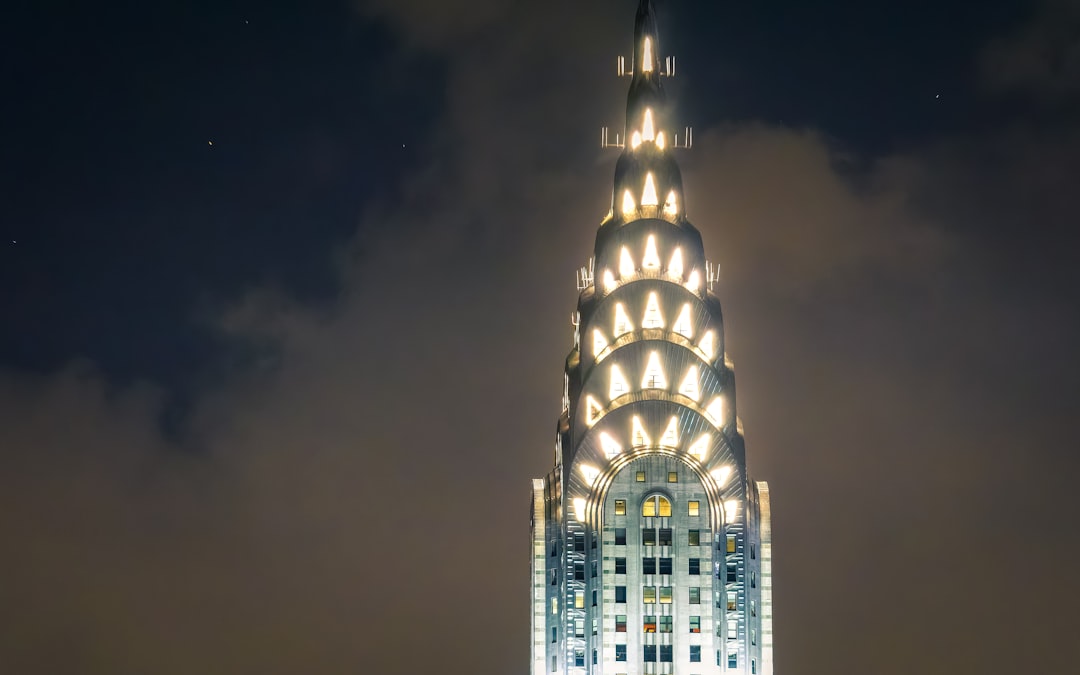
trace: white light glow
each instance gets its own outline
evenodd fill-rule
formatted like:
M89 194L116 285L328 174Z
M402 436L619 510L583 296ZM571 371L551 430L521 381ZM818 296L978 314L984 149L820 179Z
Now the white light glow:
M615 308L614 334L615 338L633 330L633 326L629 319L624 307L622 303L616 303Z
M700 273L696 270L692 270L686 283L687 289L695 293L700 290L701 282Z
M683 274L683 262L682 258L681 247L677 247L674 251L668 266L668 275L677 278L681 278Z
M686 374L681 383L679 389L679 393L688 397L696 402L700 399L699 378L699 370L697 365L691 365L688 369Z
M636 268L627 248L623 246L620 252L619 273L621 278L625 279L631 277L635 274Z
M658 206L658 198L653 175L650 171L646 176L641 201L641 206Z
M608 459L611 459L622 452L622 448L607 432L601 432L599 436L602 449Z
M605 269L602 274L603 285L605 292L609 292L615 288L617 284L614 276L610 269Z
M642 131L642 138L646 141L653 141L655 138L655 130L651 108L646 108L644 115Z
M687 338L693 338L690 316L690 304L685 302L673 326L673 331Z
M613 400L619 396L628 392L629 388L627 382L618 366L613 364L611 367L609 389L609 399Z
M711 443L711 434L705 433L696 440L687 450L688 453L697 457L699 461L704 462Z
M729 466L722 466L712 471L711 475L719 488L724 487L730 477L733 469Z
M651 445L651 441L648 435L645 431L639 416L634 416L632 420L632 445L635 447L643 447Z
M587 500L583 498L574 498L572 503L576 519L580 522L585 522L586 514Z
M608 346L608 342L599 329L594 328L593 333L593 356L596 357Z
M660 446L671 448L676 448L679 442L678 433L678 422L677 417L673 416L670 420L660 440Z
M642 323L642 328L664 328L664 320L659 306L658 295L656 292L651 292L648 297L645 311Z
M709 404L706 409L706 411L716 427L722 427L724 424L724 405L723 398L717 395Z
M738 508L738 500L728 500L724 502L724 508L725 522L734 522L736 513Z
M677 215L678 209L677 197L675 191L671 190L668 195L663 209L665 214L673 217Z
M623 196L621 209L624 216L629 216L633 215L636 209L633 196L630 190L625 190Z
M643 257L642 266L644 270L660 270L660 260L657 251L656 240L654 235L648 235L646 243L645 252Z
M653 57L651 39L645 36L643 48L643 57L642 72L652 72L653 68Z
M716 336L715 331L710 330L703 336L698 346L705 354L710 361L716 356L716 349L715 340Z
M635 150L641 145L642 141L642 137L639 131L635 130L631 136L631 149Z
M600 476L601 472L600 470L592 466L584 464L580 466L580 470L587 483L591 486L595 483L596 479Z
M658 131L656 138L656 145L658 149L663 150L666 145L666 140L665 135L663 131Z
M662 389L667 389L667 384L666 377L660 364L660 360L658 352L652 351L648 359L647 364L641 385L643 389L655 388Z
M586 397L586 424L591 427L600 417L603 410L602 406L590 395Z

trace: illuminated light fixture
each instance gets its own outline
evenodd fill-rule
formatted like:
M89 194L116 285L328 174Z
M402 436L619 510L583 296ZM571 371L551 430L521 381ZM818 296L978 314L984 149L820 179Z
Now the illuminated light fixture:
M735 519L735 515L738 508L738 500L728 500L724 502L724 513L726 522L733 522Z
M587 500L583 498L574 498L572 502L575 516L579 522L585 522L586 518L586 514Z
M628 393L629 389L627 382L618 366L613 364L610 372L609 399L612 400L623 394Z
M657 194L653 175L650 171L646 176L641 201L641 206L658 206L658 201Z
M723 398L717 395L709 404L706 409L706 412L713 422L716 427L722 427L724 424L724 409Z
M648 235L642 264L642 268L646 270L660 270L660 260L657 251L656 241L654 235Z
M645 36L643 48L643 57L642 72L652 72L653 68L653 60L651 39Z
M699 378L699 371L697 365L691 365L688 370L679 387L679 393L688 397L696 402L700 399Z
M664 132L661 131L657 133L656 140L656 145L658 149L663 150L666 145L666 140Z
M597 401L591 395L586 397L586 423L590 428L599 419L603 411L603 409Z
M641 145L642 141L642 137L639 131L635 130L631 137L631 149L637 149Z
M672 277L681 278L683 274L683 262L682 258L681 247L677 247L673 253L668 266L668 275Z
M601 471L593 466L587 465L581 465L580 470L587 483L592 486L600 475Z
M658 352L652 351L648 359L647 364L641 385L643 389L655 388L660 389L667 389L667 384L666 377L661 366Z
M640 417L635 415L632 419L632 445L635 447L645 447L651 445L651 441L642 424Z
M601 432L599 437L602 449L608 459L611 459L622 452L622 448L607 432Z
M655 141L655 130L652 113L650 108L646 108L644 115L642 131L642 138L646 141Z
M622 303L616 303L615 308L614 334L615 338L633 330L633 326L629 319Z
M697 439L687 450L688 453L697 457L699 461L704 462L711 442L711 435L707 433Z
M670 420L668 425L663 434L660 440L660 447L676 448L679 442L678 435L678 422L677 417L673 416Z
M624 279L631 277L635 274L636 268L627 248L623 246L620 253L619 271L620 277Z
M709 330L702 338L698 346L710 361L716 356L715 331Z
M723 487L729 479L733 469L729 466L723 466L713 470L710 474L719 488Z
M674 190L671 190L668 195L663 210L666 216L676 216L678 212L677 196Z
M685 302L673 326L673 331L687 338L692 338L692 330L690 316L690 304Z
M645 311L642 323L642 327L647 329L664 327L664 321L660 310L657 293L652 291L648 297Z
M621 209L624 216L630 216L635 212L636 208L632 194L629 190L625 190L623 196Z
M696 270L692 270L686 283L687 289L695 293L700 290L701 282L700 273Z
M608 345L608 342L599 329L594 328L593 335L593 353L595 359Z
M609 292L615 288L617 284L615 278L613 274L609 269L605 269L602 276L603 280L603 285L605 292Z

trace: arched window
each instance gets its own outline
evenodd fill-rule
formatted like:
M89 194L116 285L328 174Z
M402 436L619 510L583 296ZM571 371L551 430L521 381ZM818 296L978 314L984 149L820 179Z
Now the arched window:
M654 495L647 498L642 505L642 517L670 517L672 510L671 502L666 497L659 495Z

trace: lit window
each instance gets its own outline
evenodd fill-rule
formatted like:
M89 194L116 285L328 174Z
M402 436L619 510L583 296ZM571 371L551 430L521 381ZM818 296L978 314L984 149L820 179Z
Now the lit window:
M594 328L593 335L593 353L595 359L607 346L608 342L599 329Z
M642 517L671 517L671 502L665 497L658 495L654 495L643 501L642 508Z
M696 529L690 529L688 532L688 546L700 546L700 530Z
M651 575L656 573L656 559L651 557L642 559L642 574Z
M655 143L658 149L663 150L666 145L666 138L664 133L661 129L657 134Z
M695 663L701 662L701 645L689 645L689 658L690 662ZM697 630L694 630L695 618L698 624L700 623L700 617L691 617L691 632L695 632L700 633L700 628L699 624Z
M613 364L610 371L609 399L613 400L629 391L628 385L619 367Z
M726 595L726 607L727 611L737 611L737 595L733 592L728 592ZM728 568L728 583L734 583L736 575L734 566Z
M656 528L642 528L642 545L651 546L656 544Z
M659 528L658 533L658 545L663 546L672 546L672 528Z
M667 483L678 483L678 476L677 472L671 471L673 472L668 472Z
M730 554L734 554L736 551L736 535L732 534L728 534L726 540L726 553Z
M699 400L700 396L699 379L700 379L699 370L697 365L690 365L679 387L679 393L688 397L695 401Z
M608 459L611 459L620 453L622 449L620 445L608 434L605 432L601 432L600 437L600 441L602 449Z
M699 461L704 462L711 442L711 434L703 434L687 450L688 453L695 456Z
M659 560L659 573L662 575L668 575L672 574L673 570L673 564L672 566L673 559L670 557L660 557Z
M673 616L669 615L663 615L658 617L659 619L658 632L663 633L672 633Z
M709 330L702 338L698 346L710 362L715 356L716 349L715 342L715 331Z
M689 633L701 633L701 627L700 616L689 616ZM693 657L691 657L692 662L693 661ZM700 657L697 659L700 660Z
M657 251L656 243L654 235L649 235L647 238L644 256L642 262L642 268L645 270L660 270L660 260Z
M634 416L632 419L632 445L635 447L645 447L651 445L651 440L645 431L639 416Z
M624 192L621 208L624 216L629 216L633 215L636 209L633 196L630 190L626 189Z
M670 501L663 497L657 497L657 510L660 517L670 517L672 509Z
M653 175L651 172L646 174L641 200L641 206L658 206L658 199ZM651 140L647 134L643 134L646 140Z
M627 248L623 246L620 251L619 272L620 276L624 279L634 276L636 268L632 258Z
M620 632L624 633L627 632L627 619L626 615L616 615L616 632Z
M615 528L615 539L614 543L617 545L626 545L626 528Z
M649 37L645 37L643 47L643 55L642 72L652 72L653 68L653 53L651 40Z
M602 274L603 285L605 292L609 292L616 287L616 280L611 270L605 269Z
M670 421L661 438L660 443L662 447L674 448L678 446L679 441L678 434L678 422L677 417L673 416ZM675 472L669 473L669 482L675 482L670 479Z
M636 474L635 478L636 482L645 482L646 478L646 473L643 471L637 471Z
M699 516L699 510L700 502L696 500L688 501L688 516Z
M661 367L658 353L654 351L650 353L642 381L641 387L646 389L652 388L667 389L667 384L666 377Z
M626 504L625 500L617 499L614 504L615 515L626 515Z
M627 646L624 644L616 644L615 647L615 662L623 662L627 661Z
M656 662L656 645L643 645L643 662ZM646 630L646 632L655 632L655 622L652 631Z
M732 470L730 466L722 466L712 471L711 475L718 487L723 487L726 483L731 474Z
M656 588L652 586L644 586L643 589L643 604L655 604L656 600Z
M688 604L700 604L700 587L689 587Z
M641 145L642 139L640 131L636 130L631 134L631 149L635 150Z
M630 321L622 303L616 303L615 307L614 336L617 337L633 330L633 326Z
M642 133L642 137L644 141L651 141L655 140L655 129L652 112L650 108L646 108L643 118ZM651 205L656 205L655 192L655 187L653 190L653 201ZM648 174L647 184L648 186L648 180L651 179L651 174ZM643 205L647 204L646 203L643 197Z
M692 338L692 330L690 316L690 304L686 302L683 306L673 326L673 331L687 338Z
M734 522L738 506L738 500L729 500L724 503L724 514L726 522Z
M591 396L586 396L586 422L587 426L592 426L600 417L603 411L603 409L597 401Z
M626 586L615 586L615 603L626 603Z
M645 311L642 323L642 327L648 329L664 327L664 321L659 307L658 294L655 292L651 292L648 297Z
M600 470L592 466L584 464L580 466L580 470L588 485L592 485L600 475Z
M687 289L695 293L699 291L701 282L700 273L696 270L692 270L687 280L686 285Z
M681 248L677 247L674 251L668 266L668 275L677 278L681 278L683 274L683 264Z
M580 522L585 522L586 518L586 511L587 501L583 498L575 498L573 501L573 507L576 519Z
M583 609L585 607L584 592L585 591L579 590L575 591L574 600L574 607L579 609Z
M615 574L626 574L626 557L615 557Z
M724 407L722 397L717 396L713 399L706 408L706 412L715 426L720 427L724 426Z
M643 615L643 633L656 633L656 619L655 615Z
M695 576L700 575L700 558L688 558L688 573Z
M668 195L663 208L664 214L669 217L674 217L678 214L677 196L675 191L671 190ZM662 150L663 145L658 139L658 144ZM660 138L663 138L663 133L661 131Z
M659 588L659 604L672 604L672 587L668 586L663 586Z

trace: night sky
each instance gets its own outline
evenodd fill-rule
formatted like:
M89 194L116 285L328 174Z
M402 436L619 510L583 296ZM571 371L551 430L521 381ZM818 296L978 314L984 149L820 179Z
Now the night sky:
M598 148L601 125L621 128L626 82L615 77L615 55L630 53L635 0L220 2L19 2L0 19L0 506L0 672L22 675L266 675L439 672L499 675L528 671L529 480L550 471L578 266L585 265L609 202L615 154ZM680 120L695 128L695 148L681 155L688 213L720 271L729 355L735 363L751 472L773 491L776 667L785 674L1035 673L1076 671L1079 580L1080 376L1080 1L668 2L659 3L661 53L677 55L678 77L669 84Z

